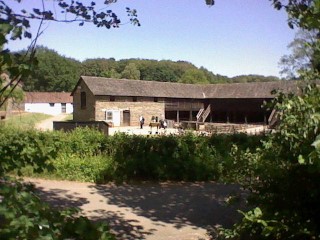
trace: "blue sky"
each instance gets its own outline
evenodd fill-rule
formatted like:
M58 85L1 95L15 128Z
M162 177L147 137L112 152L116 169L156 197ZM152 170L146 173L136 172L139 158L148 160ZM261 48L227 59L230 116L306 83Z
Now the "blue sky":
M117 4L113 4L109 7L120 15L124 24L118 29L109 30L95 27L88 24L80 27L76 24L47 23L45 32L40 38L38 43L55 50L62 55L83 61L88 58L113 58L117 59L140 58L163 60L182 60L191 62L198 67L202 66L216 74L226 75L230 77L244 74L279 75L278 63L281 56L288 53L287 46L293 39L295 31L290 29L287 24L286 12L274 10L269 0L216 0L216 4L212 7L205 6L205 0L118 0ZM137 9L141 27L134 26L128 23L125 12L125 6ZM25 48L30 41L24 41L9 42L9 48L14 51ZM24 0L24 4L29 8L40 4L39 0ZM47 6L52 6L52 1L46 1Z

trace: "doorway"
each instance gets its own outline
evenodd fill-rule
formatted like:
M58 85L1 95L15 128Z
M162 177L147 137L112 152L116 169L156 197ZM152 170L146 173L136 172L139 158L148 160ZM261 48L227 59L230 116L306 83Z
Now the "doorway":
M124 110L123 113L123 126L130 126L130 110Z

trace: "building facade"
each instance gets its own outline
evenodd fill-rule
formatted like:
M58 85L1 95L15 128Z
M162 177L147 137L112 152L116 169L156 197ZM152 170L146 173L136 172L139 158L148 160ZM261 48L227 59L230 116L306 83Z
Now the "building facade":
M44 113L44 114L55 115L63 114L64 113L69 114L73 113L73 99L70 94L71 93L61 92L26 92L25 95L24 106L24 110L27 112Z
M185 121L220 122L243 123L266 123L271 112L261 107L264 102L268 102L275 97L271 94L271 90L278 89L285 92L297 92L297 82L293 81L264 82L254 83L214 84L188 84L148 81L136 80L102 78L82 76L76 86L72 93L74 110L73 115L74 121L105 121L114 126L139 126L139 116L143 116L148 124L154 116L159 119L165 119L172 120L176 122Z

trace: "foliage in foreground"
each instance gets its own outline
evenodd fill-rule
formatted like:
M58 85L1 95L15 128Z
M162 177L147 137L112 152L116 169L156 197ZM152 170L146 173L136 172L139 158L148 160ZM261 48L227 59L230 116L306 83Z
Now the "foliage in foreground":
M0 195L2 199L0 203L0 238L4 239L79 239L94 240L98 239L103 240L110 240L114 239L112 235L109 232L107 225L101 223L99 224L94 224L84 217L79 217L79 211L76 209L70 209L58 211L51 208L37 197L32 186L23 184L15 181L5 182L5 181L0 184Z
M261 136L248 136L244 134L226 135L215 135L211 137L199 136L188 134L181 136L173 136L175 135L150 137L120 134L113 136L106 137L100 132L86 128L78 128L71 133L55 132L40 132L33 130L20 130L8 128L2 128L0 134L3 136L0 141L0 153L11 168L7 168L5 164L2 165L3 171L10 171L14 170L32 176L34 171L40 172L41 176L61 179L91 182L149 180L167 180L202 181L223 179L233 166L230 156L230 152L233 144L238 144L240 149L254 148L260 144ZM48 167L54 168L51 172L41 170ZM40 163L45 163L49 166L41 166Z
M275 133L270 135L261 148L254 152L234 151L235 161L243 162L248 161L242 170L242 184L251 190L250 202L253 210L243 213L244 217L242 221L235 225L233 229L221 230L220 239L320 239L320 207L319 203L320 195L320 107L320 89L314 86L307 86L301 96L280 94L274 101L274 107L280 115L280 123Z
M59 140L59 133L40 132L30 129L26 130L4 127L0 129L0 150L1 154L0 171L0 195L1 199L0 204L0 238L3 239L113 239L106 224L94 224L84 217L79 216L79 211L75 209L60 210L54 210L40 200L33 191L31 187L11 179L7 179L6 176L10 171L16 171L21 175L21 170L28 166L35 172L41 173L45 171L50 172L54 168L50 161L56 158L61 147Z
M233 143L242 143L244 147L259 142L260 137L248 137L244 135L216 136L210 138L206 137L198 137L194 135L176 136L164 136L147 138L142 136L130 136L121 134L113 137L106 137L98 131L86 128L79 128L70 133L58 132L42 132L31 129L26 129L7 127L1 127L0 132L0 154L1 158L0 175L3 180L5 175L13 171L19 174L41 174L41 176L81 181L102 182L110 180L122 181L139 180L209 180L221 178L227 165L223 160L230 150ZM17 182L2 182L0 190L0 195L3 199L0 203L0 239L15 239L40 239L112 239L106 225L94 225L87 219L79 216L78 211L68 210L58 211L52 209L41 201L30 188Z

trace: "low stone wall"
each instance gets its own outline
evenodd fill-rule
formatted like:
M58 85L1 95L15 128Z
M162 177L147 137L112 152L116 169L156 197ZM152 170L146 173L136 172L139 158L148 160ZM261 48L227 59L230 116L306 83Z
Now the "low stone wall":
M267 131L267 126L262 124L246 124L218 123L205 123L204 126L204 131L214 134L227 134L242 133L259 134L263 133Z
M107 123L103 121L61 121L54 121L53 124L53 129L56 130L70 131L78 127L84 127L95 128L99 130L105 134L105 135L109 135L109 127Z

